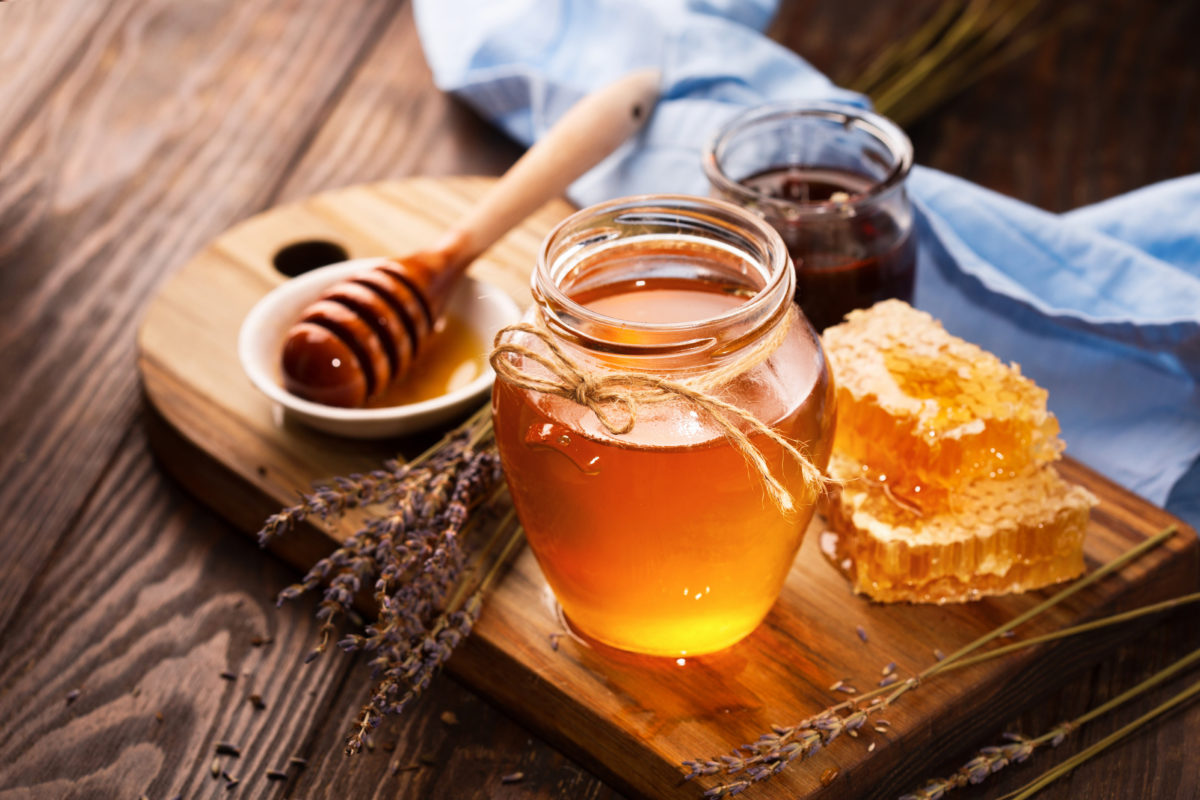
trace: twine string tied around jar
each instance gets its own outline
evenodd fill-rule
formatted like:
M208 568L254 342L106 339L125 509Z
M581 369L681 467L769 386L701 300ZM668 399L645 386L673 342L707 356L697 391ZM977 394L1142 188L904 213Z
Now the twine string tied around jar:
M772 471L763 454L750 437L759 433L778 445L800 468L807 488L816 492L825 488L828 479L796 444L743 408L714 396L714 389L763 362L779 347L798 314L792 308L784 320L768 335L718 369L694 378L676 380L639 372L592 372L567 354L555 340L554 335L541 324L519 323L507 326L497 333L489 360L498 378L518 388L560 397L590 409L606 431L615 436L630 432L636 423L638 404L665 402L677 398L704 412L721 430L724 436L743 456L763 482L771 498L784 514L795 511L796 501ZM533 361L546 371L548 378L518 366L513 355ZM544 352L513 340L518 332L534 337L546 348Z

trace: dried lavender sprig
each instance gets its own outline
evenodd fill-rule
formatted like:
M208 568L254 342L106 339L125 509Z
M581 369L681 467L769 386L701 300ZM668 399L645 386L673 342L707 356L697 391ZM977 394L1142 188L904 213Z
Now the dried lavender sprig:
M1046 786L1064 776L1099 753L1116 743L1148 722L1190 700L1200 693L1200 680L1196 682L1145 714L1043 774L1042 776L1019 790L1006 796L1000 800L1026 800Z
M1013 652L1049 642L1170 610L1185 605L1200 602L1200 592L1189 594L1104 617L1095 620L1026 639L988 651L982 654L959 659L949 666L948 669L962 669Z
M377 669L404 658L414 639L423 635L443 602L448 587L459 580L463 558L457 534L467 516L456 512L456 506L473 506L475 495L490 491L490 484L499 480L498 470L484 470L479 467L492 464L495 455L484 451L466 454L426 486L426 491L405 500L413 509L411 528L392 531L392 535L402 534L405 546L400 549L383 547L383 537L366 539L364 559L374 567L364 577L385 572L390 576L383 587L377 586L377 599L381 600L377 620L368 630L369 636L359 642L363 649L380 651L374 663ZM346 610L353 601L353 595L345 592L331 595L338 587L335 579L327 590L321 605ZM341 564L343 577L356 566L356 560L347 560Z
M459 427L451 431L439 442L408 462L388 461L382 470L333 478L332 485L320 485L311 493L302 495L299 502L269 517L257 534L260 544L265 544L272 538L290 530L301 521L313 516L329 523L338 519L349 509L385 503L394 498L396 494L420 488L419 477L425 473L436 473L444 463L457 457L469 445L473 447L479 440L481 427L485 437L490 430L490 407L484 406Z
M393 570L391 575L382 574L376 584L376 598L379 608L378 619L368 630L368 636L350 640L348 649L379 650L379 655L374 663L378 668L396 660L396 647L406 648L412 638L426 633L428 617L446 604L446 598L452 587L460 583L465 557L460 542L469 520L470 511L479 498L494 494L493 488L500 483L500 470L497 455L492 451L479 451L455 474L453 487L436 487L428 495L440 498L430 526L421 533L427 536L422 545L424 557L418 571L405 579L404 570Z
M900 797L899 800L933 800L954 789L981 783L990 775L1013 763L1022 763L1035 749L1048 745L1055 748L1079 728L1168 680L1200 660L1200 647L1117 696L1068 722L1061 723L1049 731L1035 738L1009 735L1013 740L1004 745L981 748L978 754L952 775L946 778L927 780L922 788Z
M783 750L793 738L810 730L813 720L830 718L846 720L861 713L865 716L888 707L908 692L918 687L923 680L947 670L980 648L1113 572L1120 569L1146 552L1161 544L1177 532L1176 526L1170 525L1158 533L1065 588L1041 603L935 663L918 674L894 686L880 687L828 708L816 717L792 727L774 726L772 733L762 735L756 743L741 746L728 755L712 759L694 759L681 762L686 769L685 779L721 773L737 774L750 765L767 764L770 768L747 771L745 778L712 787L704 792L705 798L719 798L740 793L753 783L772 777L794 760L815 751L804 748ZM865 701L888 692L884 700L862 705ZM839 711L855 709L847 718L837 717Z
M346 753L350 755L361 751L367 735L388 715L400 713L427 688L432 678L446 662L455 648L471 631L481 611L484 596L523 538L523 530L518 526L514 526L505 544L478 585L457 610L445 612L438 616L417 646L410 648L402 659L389 664L360 713L357 728L347 740ZM511 524L515 515L504 521Z
M503 480L489 410L485 407L408 465L389 464L386 470L336 479L269 520L260 535L263 542L311 515L330 521L352 508L367 508L363 525L329 556L317 562L302 581L280 592L281 603L326 584L316 615L321 621L320 638L308 661L326 649L341 615L353 616L353 605L362 590L372 588L378 613L362 634L348 634L340 643L346 651L367 650L377 680L346 748L354 753L369 743L369 734L386 715L397 713L422 692L462 639L469 634L480 612L484 593L524 534L510 509L479 557L493 560L490 568L473 591L465 578L468 561L463 535L481 524L480 506L504 504ZM509 536L498 559L493 555L503 529Z

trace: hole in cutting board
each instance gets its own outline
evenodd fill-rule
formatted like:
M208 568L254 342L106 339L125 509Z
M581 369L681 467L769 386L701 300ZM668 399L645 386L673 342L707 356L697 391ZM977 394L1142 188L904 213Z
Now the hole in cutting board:
M314 239L292 243L278 250L273 257L272 262L278 271L290 277L295 277L314 269L347 260L349 256L345 248L338 244L327 240Z

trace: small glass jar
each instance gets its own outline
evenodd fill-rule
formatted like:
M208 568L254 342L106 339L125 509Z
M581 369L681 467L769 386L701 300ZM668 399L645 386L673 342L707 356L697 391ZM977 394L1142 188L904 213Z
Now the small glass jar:
M523 386L498 374L493 396L496 437L511 494L531 548L570 623L582 634L615 648L663 656L695 655L727 647L750 633L766 615L783 585L814 509L815 490L796 460L762 432L732 417L796 504L786 513L770 498L760 474L708 411L676 393L630 406L620 399L622 376L683 383L743 410L797 444L820 470L828 460L834 425L834 388L819 338L793 305L794 277L782 239L760 218L722 201L680 196L646 196L613 201L582 210L562 222L545 241L531 282L535 304L525 318L542 334L508 333L503 340L528 351L497 355L524 377L553 383L559 379L528 353L553 361L550 344L596 387L618 375L597 412L575 397Z
M755 211L771 223L782 236L798 270L797 300L818 331L841 321L845 313L893 297L912 302L917 248L912 232L913 215L905 184L914 157L910 140L898 126L881 116L852 106L828 103L759 106L733 119L717 133L704 155L704 168L715 195Z

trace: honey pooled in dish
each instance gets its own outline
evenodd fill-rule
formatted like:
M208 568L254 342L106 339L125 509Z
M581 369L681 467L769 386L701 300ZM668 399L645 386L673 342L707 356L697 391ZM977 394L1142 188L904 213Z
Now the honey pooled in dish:
M1062 450L1056 419L1046 409L1046 392L985 350L948 334L936 320L902 302L890 300L848 315L846 323L825 330L823 338L837 385L839 419L829 474L838 484L821 503L831 529L822 539L822 551L850 578L856 591L881 601L954 602L1042 587L1078 576L1083 570L1083 542L1093 495L1062 480L1053 466Z
M847 321L826 330L822 337L838 386L838 425L834 449L866 466L871 478L885 484L898 499L924 510L940 508L948 491L976 479L1002 479L1058 458L1061 450L1056 419L1046 409L1047 392L987 351L948 334L937 320L899 300L889 300L847 315Z

